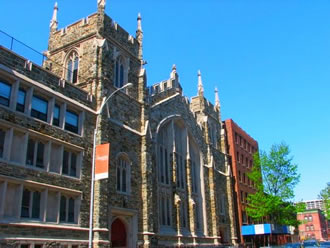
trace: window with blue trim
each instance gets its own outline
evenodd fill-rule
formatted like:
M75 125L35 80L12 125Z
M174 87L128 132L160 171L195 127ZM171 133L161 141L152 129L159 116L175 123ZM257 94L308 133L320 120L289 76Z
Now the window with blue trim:
M44 121L47 121L48 103L48 101L38 96L33 96L32 101L31 116Z
M78 133L78 128L79 118L78 114L75 113L71 111L67 110L66 112L65 121L65 130L70 131L76 133Z
M11 93L11 85L8 84L4 82L0 81L0 104L7 106L9 106Z

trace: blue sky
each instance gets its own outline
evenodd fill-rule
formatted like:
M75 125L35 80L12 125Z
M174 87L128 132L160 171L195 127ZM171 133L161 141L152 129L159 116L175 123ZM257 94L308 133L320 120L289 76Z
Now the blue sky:
M301 180L296 189L296 200L307 200L316 199L320 190L330 181L330 115L329 111L330 103L330 2L326 0L313 1L295 0L184 0L180 1L170 0L157 1L153 0L107 0L106 13L130 33L135 34L137 13L141 11L144 36L144 58L149 62L146 66L149 85L168 78L172 64L176 64L185 95L190 97L197 94L197 70L201 69L205 95L214 103L214 88L218 87L220 96L222 120L231 118L260 143L259 147L264 150L268 150L272 144L284 141L290 146L292 154L301 174ZM55 1L43 0L13 0L7 1L1 0L0 9L4 10L0 16L0 29L29 45L39 51L46 51L49 33L49 25ZM60 28L76 21L96 11L96 0L82 0L78 1L58 0L59 9L58 18Z

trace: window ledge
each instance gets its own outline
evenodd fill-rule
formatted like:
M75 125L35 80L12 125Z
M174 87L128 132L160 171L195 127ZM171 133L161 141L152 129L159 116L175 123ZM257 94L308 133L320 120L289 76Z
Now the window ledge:
M30 221L17 221L17 218L15 222L11 219L4 219L6 220L1 219L0 221L0 225L9 225L16 226L35 227L46 228L59 229L78 230L84 231L88 231L90 229L78 226L78 224L66 224L62 223L58 224L51 224L45 223L40 221L40 222L32 220Z
M131 196L131 193L119 191L116 191L116 193L122 195L127 196Z

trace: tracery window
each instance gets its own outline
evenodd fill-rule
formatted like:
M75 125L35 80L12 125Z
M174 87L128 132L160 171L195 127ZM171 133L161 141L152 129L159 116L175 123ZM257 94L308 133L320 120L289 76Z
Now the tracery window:
M78 81L78 75L79 61L79 57L77 53L78 52L72 51L74 52L71 52L67 59L66 66L66 71L67 69L66 76L66 80L72 83L77 83Z
M200 188L201 186L200 181L201 165L200 152L197 144L185 124L181 119L173 119L164 123L159 130L157 134L157 176L158 182L159 222L161 230L166 232L172 224L172 218L175 218L177 212L172 213L172 206L174 199L174 190L171 184L175 177L176 190L180 190L181 201L179 207L179 212L180 226L185 229L189 227L189 220L190 216L194 216L194 220L196 224L195 228L200 231L203 230L203 211L202 198ZM191 191L194 195L194 201L196 202L195 209L190 212L186 198L188 191L188 184Z
M117 163L116 179L117 181L117 191L123 193L129 193L130 187L130 164L127 158L123 155L122 155L118 158Z

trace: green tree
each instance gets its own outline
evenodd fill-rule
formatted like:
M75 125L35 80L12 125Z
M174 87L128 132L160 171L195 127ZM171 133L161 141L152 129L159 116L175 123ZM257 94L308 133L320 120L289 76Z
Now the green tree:
M321 191L319 197L319 198L323 200L324 208L325 208L324 211L325 215L327 218L327 220L330 220L330 182L328 182L326 187L322 190Z
M296 217L297 210L301 210L301 206L295 206L291 201L294 196L294 188L299 181L300 176L297 171L297 165L292 163L292 158L288 145L281 143L281 144L273 144L269 152L262 151L259 153L254 154L254 164L251 172L248 176L253 183L256 189L256 193L248 195L248 205L246 209L248 215L257 221L261 221L265 217L269 217L270 221L275 224L288 225L292 225L296 226L298 223Z

